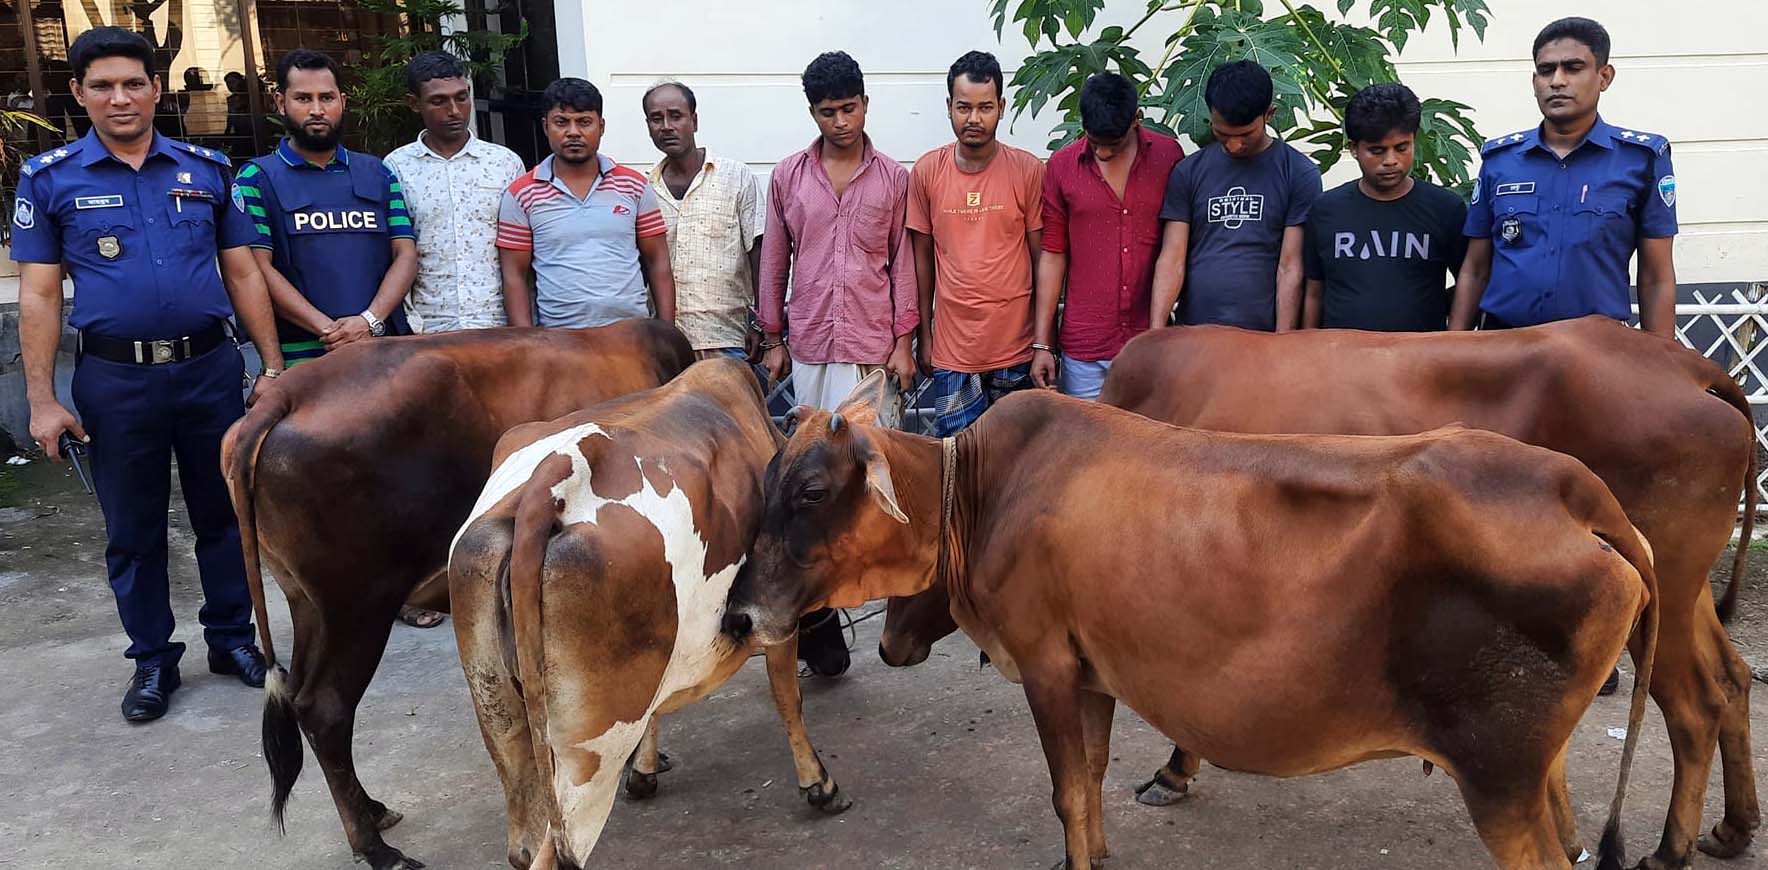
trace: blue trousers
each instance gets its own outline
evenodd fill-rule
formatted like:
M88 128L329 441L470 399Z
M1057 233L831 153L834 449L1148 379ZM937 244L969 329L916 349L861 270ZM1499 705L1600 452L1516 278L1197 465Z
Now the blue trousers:
M170 641L175 623L170 604L167 527L171 461L176 456L205 601L198 614L208 647L221 651L251 642L253 634L250 599L245 580L238 527L219 462L221 440L229 425L243 415L243 359L232 343L226 342L206 354L181 362L158 365L127 364L83 356L76 365L71 386L76 409L91 440L86 449L107 532L106 562L121 621L130 641L126 656L140 664L176 665L186 645Z

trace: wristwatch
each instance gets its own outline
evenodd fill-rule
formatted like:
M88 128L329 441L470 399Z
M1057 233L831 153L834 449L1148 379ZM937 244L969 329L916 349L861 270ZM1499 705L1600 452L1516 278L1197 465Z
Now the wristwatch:
M368 324L371 336L380 337L385 334L386 327L385 323L370 310L365 309L360 315Z

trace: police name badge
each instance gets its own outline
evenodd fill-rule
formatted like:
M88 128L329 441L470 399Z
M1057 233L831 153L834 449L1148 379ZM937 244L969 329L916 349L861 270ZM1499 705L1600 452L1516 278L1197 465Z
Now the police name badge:
M120 256L122 249L119 238L113 235L108 235L97 238L97 252L107 260L113 260Z
M1500 238L1507 244L1514 245L1520 240L1522 232L1520 219L1512 217L1500 222Z

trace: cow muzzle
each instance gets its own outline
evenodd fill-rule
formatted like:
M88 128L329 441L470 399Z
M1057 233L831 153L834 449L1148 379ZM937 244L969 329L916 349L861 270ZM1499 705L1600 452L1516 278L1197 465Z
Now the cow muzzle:
M930 655L931 649L930 645L915 646L904 652L893 653L889 644L881 639L878 649L880 659L887 665L891 667L912 667L925 662Z
M753 619L750 614L742 610L727 610L721 619L721 629L723 633L735 641L742 642L747 640L753 632Z

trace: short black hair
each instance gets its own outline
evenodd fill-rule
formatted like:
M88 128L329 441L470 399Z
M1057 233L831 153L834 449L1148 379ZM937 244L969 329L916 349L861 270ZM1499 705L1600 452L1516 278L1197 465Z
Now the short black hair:
M1249 124L1263 116L1273 104L1273 84L1269 72L1251 60L1240 60L1221 64L1213 70L1207 82L1205 93L1206 105L1220 115L1225 122L1234 125Z
M603 113L603 98L598 88L590 82L581 78L565 77L550 83L542 93L540 109L544 115L556 109L569 112L588 112Z
M465 63L453 55L440 50L431 50L417 53L406 65L406 82L410 93L416 95L420 93L423 84L429 80L460 78L470 80L470 75Z
M1092 76L1084 83L1080 96L1080 110L1083 133L1108 140L1117 140L1126 134L1135 120L1139 102L1139 94L1135 85L1122 75L1115 73L1100 73Z
M1392 132L1416 133L1420 126L1421 116L1421 104L1414 92L1405 85L1397 83L1379 83L1367 87L1355 94L1346 105L1344 123L1347 140L1354 142L1378 142Z
M865 96L863 74L857 62L844 51L822 53L807 66L802 76L802 84L808 102L813 106L827 99L844 99Z
M85 73L92 62L106 57L123 57L140 61L149 76L154 75L152 46L139 34L121 27L106 26L89 29L76 38L68 51L74 80L83 82Z
M961 75L973 82L979 83L993 81L998 101L1004 93L1004 77L997 59L990 53L979 51L970 51L958 58L949 69L947 77L948 98L952 96L956 79Z
M276 77L278 89L287 90L291 71L296 69L305 70L314 70L325 69L331 72L340 90L343 86L343 79L340 65L327 54L306 48L296 48L283 56L276 65Z
M648 112L649 101L654 93L664 88L675 88L681 93L687 104L690 113L697 113L697 100L693 91L686 85L678 81L668 80L653 85L641 96L641 108Z
M1600 23L1588 18L1573 16L1559 19L1548 24L1539 33L1533 43L1531 58L1535 58L1546 44L1563 39L1571 39L1583 44L1590 49L1598 65L1606 65L1609 61L1611 46L1610 35Z

